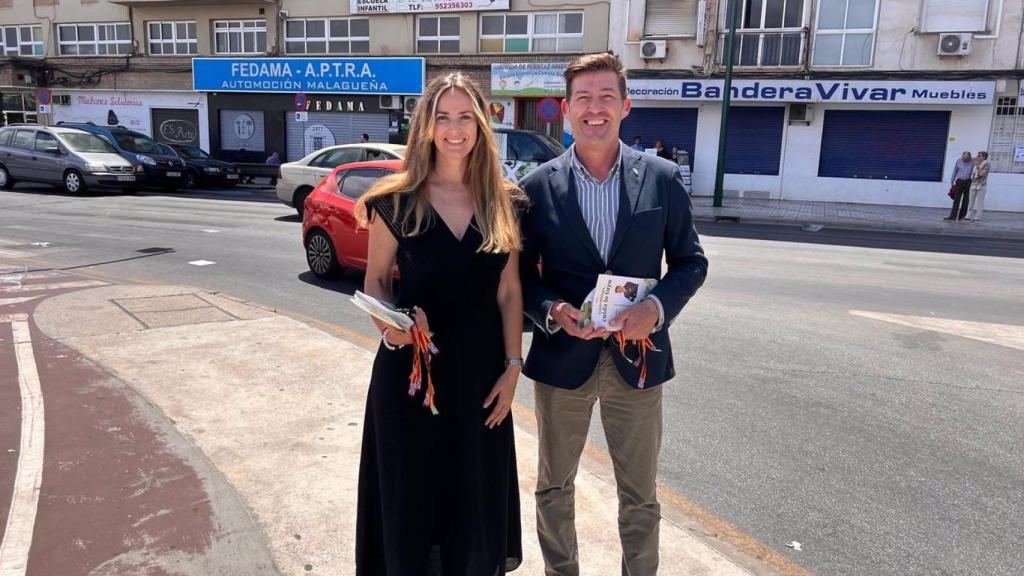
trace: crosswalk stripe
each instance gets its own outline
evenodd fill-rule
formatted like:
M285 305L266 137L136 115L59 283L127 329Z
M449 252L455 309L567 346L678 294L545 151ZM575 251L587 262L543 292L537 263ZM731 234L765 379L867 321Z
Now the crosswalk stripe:
M35 296L22 297L14 298L0 298L0 307L22 303L30 301L40 297L39 294Z
M41 284L32 284L17 286L1 289L0 292L28 292L74 288L104 286L109 283L95 280L84 280L82 281L77 281L53 283Z

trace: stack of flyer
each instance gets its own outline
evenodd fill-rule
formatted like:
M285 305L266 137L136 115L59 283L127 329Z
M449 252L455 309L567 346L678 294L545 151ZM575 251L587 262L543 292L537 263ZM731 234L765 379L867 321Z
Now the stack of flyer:
M402 331L408 331L416 324L410 315L388 303L379 300L360 291L356 291L354 295L350 300L355 305L375 318L392 327Z
M657 284L657 280L602 274L598 276L597 285L586 298L580 309L583 314L578 324L582 328L592 321L594 328L604 328L611 332L622 328L612 326L611 322L624 310L646 298Z

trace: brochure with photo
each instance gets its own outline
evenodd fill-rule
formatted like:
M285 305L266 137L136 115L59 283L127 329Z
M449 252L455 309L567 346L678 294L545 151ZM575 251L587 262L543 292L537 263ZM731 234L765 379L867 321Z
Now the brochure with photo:
M604 328L611 332L619 330L610 325L611 321L617 317L622 311L643 300L657 284L657 280L602 274L598 277L596 286L589 294L580 308L583 314L579 324L581 328L591 321L595 328Z
M408 331L415 325L414 321L409 315L390 304L379 300L360 291L356 291L350 301L358 307L380 321L392 327L402 331Z

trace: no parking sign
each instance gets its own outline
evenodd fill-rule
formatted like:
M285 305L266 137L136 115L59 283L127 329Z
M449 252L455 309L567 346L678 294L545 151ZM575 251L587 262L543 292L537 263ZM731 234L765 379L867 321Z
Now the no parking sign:
M546 97L540 101L537 107L537 115L539 119L546 123L552 123L559 117L560 111L560 105L557 99L553 97Z

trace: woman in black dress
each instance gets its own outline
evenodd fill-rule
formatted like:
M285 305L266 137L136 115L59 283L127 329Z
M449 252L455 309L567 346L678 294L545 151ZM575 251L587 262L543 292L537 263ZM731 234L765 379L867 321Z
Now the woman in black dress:
M381 181L356 206L357 215L370 231L365 293L414 312L418 327L407 333L377 323L382 335L369 387L360 469L356 546L357 576L495 576L515 569L521 562L520 510L512 422L509 414L521 365L522 303L518 272L519 231L516 212L522 195L515 185L505 180L481 92L467 77L455 72L432 80L412 119L404 171ZM417 353L415 331L431 335L437 354ZM392 294L392 273L396 263L401 277L399 294ZM415 363L423 374L420 386L410 384Z

